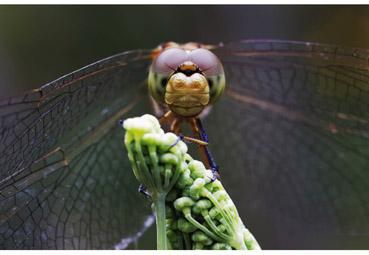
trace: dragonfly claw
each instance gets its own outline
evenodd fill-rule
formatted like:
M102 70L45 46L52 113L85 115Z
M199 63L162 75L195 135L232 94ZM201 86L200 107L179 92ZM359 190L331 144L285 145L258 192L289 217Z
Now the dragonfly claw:
M120 119L119 121L119 125L122 126L124 121L125 120Z
M219 170L218 166L214 167L211 168L212 174L211 182L213 182L218 179L220 178L219 171Z
M170 145L169 149L175 146L175 144L176 146L178 142L183 140L184 139L184 135L183 134L179 134L177 140L171 145Z
M151 198L151 196L147 191L146 187L142 184L140 184L138 190L138 192L142 194L147 198Z

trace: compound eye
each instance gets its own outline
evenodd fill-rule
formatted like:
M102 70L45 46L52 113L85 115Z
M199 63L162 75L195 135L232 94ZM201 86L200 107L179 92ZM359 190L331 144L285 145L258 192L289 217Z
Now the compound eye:
M223 68L217 56L210 51L205 49L200 48L194 50L190 52L190 60L198 66L201 72L202 72L207 76L212 76L219 75L224 73Z
M184 50L176 48L169 48L161 53L154 61L152 67L152 71L158 74L165 75L163 76L168 76L177 70L178 66L182 64L184 62L188 60L188 55Z

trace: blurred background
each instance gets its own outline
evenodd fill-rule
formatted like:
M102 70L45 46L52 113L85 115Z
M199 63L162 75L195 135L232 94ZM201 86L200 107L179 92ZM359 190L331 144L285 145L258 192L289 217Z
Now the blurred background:
M254 5L234 6L211 5L207 6L172 6L158 5L156 6L0 6L0 98L19 94L23 91L38 87L76 69L100 59L126 50L140 48L153 48L161 42L170 40L182 42L193 41L208 43L235 41L243 39L283 39L321 42L352 47L369 48L369 6L258 6Z

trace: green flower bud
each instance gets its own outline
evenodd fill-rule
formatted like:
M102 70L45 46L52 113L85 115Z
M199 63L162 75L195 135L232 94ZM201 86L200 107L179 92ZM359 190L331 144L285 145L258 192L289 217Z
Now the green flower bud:
M214 241L201 231L198 230L191 235L191 239L195 242L201 243L206 246L211 245L213 242Z
M186 196L189 197L190 195L190 186L188 186L184 188L182 192L182 196Z
M183 173L179 178L175 186L179 189L182 189L186 187L187 186L191 185L193 182L193 180L190 176L190 170L186 169Z
M215 192L219 190L224 190L224 188L219 180L216 180L206 185L212 186L211 187L212 191Z
M167 151L170 147L170 146L176 142L178 138L175 134L168 132L161 136L161 140L159 145L158 143L159 150L162 152L163 152ZM172 148L177 147L178 143L177 145L172 147ZM178 154L172 151L170 151L176 154Z
M214 193L213 192L213 196L218 200L218 202L225 200L229 198L227 193L225 192L227 191L221 190L218 191Z
M169 151L172 153L179 155L184 155L186 154L188 150L187 146L184 142L180 141L175 145L176 146L171 147Z
M163 248L181 249L185 248L202 249L261 249L253 236L244 226L238 214L235 206L219 180L212 181L212 172L206 169L203 163L192 159L187 152L187 147L184 142L178 141L178 137L172 133L164 133L157 119L149 114L141 117L126 120L123 125L126 130L125 141L129 159L132 164L133 171L138 180L146 186L154 201L156 211L158 231L158 243L158 247Z
M167 218L166 221L166 226L167 228L171 228L172 230L172 225L174 220L171 218Z
M187 169L188 171L188 164L183 161L182 161L180 165L180 172L183 174Z
M145 115L141 117L130 118L124 121L123 124L124 129L125 129L130 133L134 135L136 135L140 137L144 135L142 134L149 133L156 133L156 127L158 127L154 124L152 123L156 121L149 120L150 116L148 119ZM160 130L160 125L159 128Z
M145 133L147 134L143 135L142 140L142 144L150 146L151 145L155 145L159 143L160 143L161 139L161 134L151 133Z
M205 171L205 175L204 179L207 184L212 182L213 176L213 172L211 170L207 170Z
M191 160L193 161L189 162L188 167L190 169L191 173L191 177L194 179L198 178L202 178L206 176L206 169L204 165L201 161L195 160Z
M177 156L171 153L165 153L160 156L159 162L164 164L168 164L177 165L178 161L179 161Z
M169 218L173 218L174 216L174 211L170 206L166 205L165 207L166 217ZM155 204L152 204L152 209L154 205Z
M212 219L215 219L220 213L219 209L216 207L214 207L209 210L209 214Z
M226 232L227 228L222 224L220 224L217 226L221 233L222 231L223 233Z
M183 197L176 199L174 202L174 206L177 211L181 211L185 208L192 207L195 203L191 198L187 197Z
M192 161L193 161L193 159L190 155L186 153L184 159L187 164Z
M169 240L172 241L176 241L178 238L178 233L175 233L177 232L171 229L167 229L166 233Z
M216 243L212 245L211 248L213 250L232 250L232 247L229 245L225 243Z
M205 183L204 179L200 178L197 178L191 186L190 189L190 194L193 199L199 199L201 192L205 185Z
M184 218L180 218L177 222L177 226L179 230L185 233L191 233L198 229L192 224L185 219Z
M207 199L202 199L198 201L197 201L193 207L192 208L193 212L197 214L202 214L200 213L204 210L207 210L213 206L213 204Z

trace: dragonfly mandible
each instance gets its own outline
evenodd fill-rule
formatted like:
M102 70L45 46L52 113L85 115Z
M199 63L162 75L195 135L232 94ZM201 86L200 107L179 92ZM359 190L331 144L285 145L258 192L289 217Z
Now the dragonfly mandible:
M214 110L206 118L207 132L212 139L210 148L222 169L222 181L237 205L241 218L245 218L264 248L284 249L295 248L368 248L369 218L369 173L367 169L369 162L369 69L368 65L369 51L315 43L269 40L246 40L239 42L213 45L209 49L220 59L227 77L227 84L221 100L214 105ZM0 249L111 249L123 239L127 245L119 246L124 248L133 240L142 239L141 227L147 228L145 221L151 213L143 197L136 193L137 186L123 148L123 134L118 123L121 119L153 112L147 87L147 79L153 56L153 49L124 52L89 65L25 94L2 100L0 104ZM151 248L143 240L137 248Z

